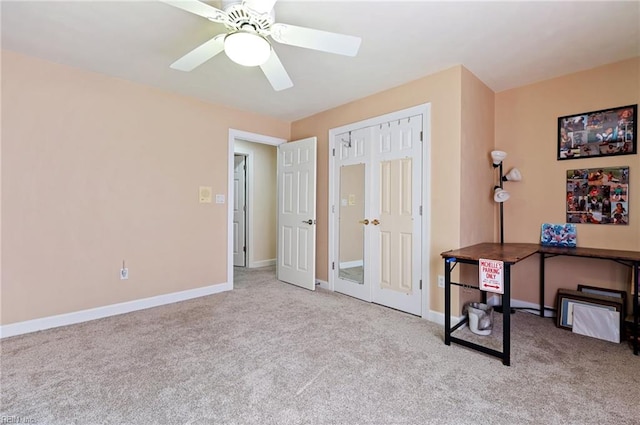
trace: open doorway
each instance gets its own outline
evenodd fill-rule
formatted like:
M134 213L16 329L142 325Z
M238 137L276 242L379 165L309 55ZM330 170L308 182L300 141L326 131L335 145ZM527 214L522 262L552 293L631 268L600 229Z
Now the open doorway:
M277 146L287 140L231 129L229 133L228 218L228 282L234 283L234 264L244 256L244 268L237 268L243 271L255 268L276 265L276 241L277 229L276 225L277 205ZM246 168L245 181L244 236L240 235L236 238L236 221L242 219L237 216L236 212L240 204L236 199L236 184L236 159L236 155L243 156ZM241 255L236 255L242 245L241 240L244 239L244 248Z
M233 208L234 266L253 268L275 265L276 261L276 232L277 192L277 146L256 143L237 139L235 143L234 154L234 203Z

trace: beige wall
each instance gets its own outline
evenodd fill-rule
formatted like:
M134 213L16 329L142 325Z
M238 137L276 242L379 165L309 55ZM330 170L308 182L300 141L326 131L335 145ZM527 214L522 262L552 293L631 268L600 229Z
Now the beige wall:
M606 108L640 103L640 57L621 62L506 91L496 94L495 124L496 128L496 148L509 152L505 164L518 167L523 175L523 182L507 184L512 197L505 205L505 241L539 243L541 224L545 222L565 222L565 174L567 169L615 166L630 166L630 187L629 226L577 224L578 246L640 251L640 155L633 155L557 161L557 117ZM547 261L547 280L546 305L553 305L557 287L575 288L578 283L615 287L630 280L630 269L612 262L569 258L555 258ZM537 285L538 273L538 258L532 258L514 268L514 298L538 303Z
M497 208L492 198L493 186L499 183L499 173L493 168L490 153L493 149L495 136L494 127L495 93L464 67L462 73L461 156L460 246L467 246L483 242L500 240L493 232L496 228ZM461 281L470 284L475 284L478 280L477 266L461 265ZM478 291L463 291L459 294L462 302L479 300Z
M431 180L430 231L430 309L443 311L442 290L436 287L436 275L444 273L440 252L485 240L496 240L496 207L490 195L495 176L487 153L495 148L507 151L506 169L516 165L525 175L521 183L507 183L513 196L505 206L505 241L538 243L540 223L550 221L564 222L564 175L565 169L630 165L631 185L630 226L578 226L578 242L580 246L640 250L640 155L556 161L557 116L635 103L640 101L640 58L630 60L495 94L461 65L290 124L279 120L209 104L140 85L2 51L2 191L1 324L5 324L226 282L227 205L198 204L197 186L212 186L214 194L227 194L228 128L290 139L318 136L318 207L317 278L328 280L328 130L423 103L431 103L430 162L425 168ZM610 286L629 279L629 270L613 263L559 258L548 261L547 305L552 305L556 287L581 283ZM537 303L537 260L533 258L514 267L514 298ZM117 274L124 259L131 272L129 281L120 281Z
M248 230L252 233L251 239L252 244L249 248L252 263L276 259L277 191L277 150L275 146L239 140L235 140L235 152L250 153L252 168L248 176L249 183L253 194L253 205L249 206L252 217L253 227Z
M213 105L121 80L3 51L2 56L2 325L226 282L227 276L227 205L198 203L198 186L211 186L214 194L227 194L228 140L229 128L288 139L291 124L276 119ZM124 259L129 270L130 280L120 281L118 273Z
M430 133L431 163L425 165L425 171L431 178L430 233L429 259L431 271L431 309L443 311L443 297L437 287L437 274L443 274L442 260L439 254L444 251L456 248L460 245L460 233L461 123L461 65L403 85L295 122L291 126L292 140L313 136L318 137L317 208L317 277L322 280L328 280L328 162L329 154L328 133L330 129L421 104L431 103L431 129Z

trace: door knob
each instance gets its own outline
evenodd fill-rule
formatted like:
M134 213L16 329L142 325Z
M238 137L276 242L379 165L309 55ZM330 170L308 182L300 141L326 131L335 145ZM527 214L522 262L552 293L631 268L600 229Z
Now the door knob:
M374 225L376 225L376 226L380 224L380 221L377 219L373 219L371 223Z
M369 224L369 220L368 219L365 219L360 221L358 222L365 225L367 225Z
M311 219L305 221L304 219L302 222L303 223L311 225L313 224L313 220Z

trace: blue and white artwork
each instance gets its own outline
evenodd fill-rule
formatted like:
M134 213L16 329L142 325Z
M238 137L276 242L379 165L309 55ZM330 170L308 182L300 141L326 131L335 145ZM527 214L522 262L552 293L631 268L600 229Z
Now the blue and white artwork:
M570 223L561 224L543 223L541 231L541 244L544 246L569 247L576 247L577 234L575 225Z

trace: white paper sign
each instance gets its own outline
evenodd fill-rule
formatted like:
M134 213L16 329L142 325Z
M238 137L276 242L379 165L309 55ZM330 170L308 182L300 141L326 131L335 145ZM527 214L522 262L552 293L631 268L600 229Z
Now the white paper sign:
M480 290L503 294L504 292L504 284L503 277L504 263L500 261L488 259L479 259L479 288Z

